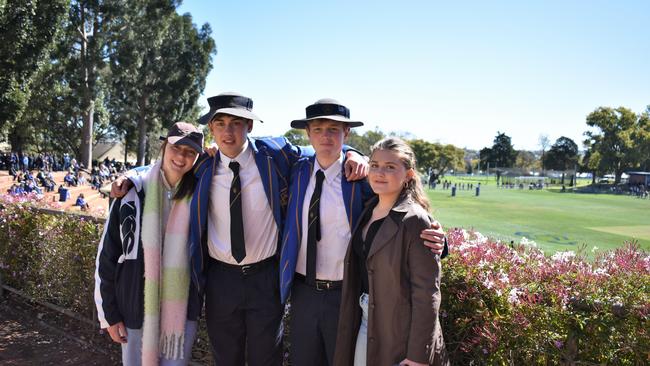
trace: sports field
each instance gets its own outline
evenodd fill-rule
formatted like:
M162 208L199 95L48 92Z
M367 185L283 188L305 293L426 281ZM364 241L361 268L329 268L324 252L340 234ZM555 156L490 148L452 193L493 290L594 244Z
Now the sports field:
M432 204L434 217L438 219L446 229L454 227L473 228L487 236L509 242L513 239L517 244L524 237L537 243L539 247L549 254L559 250L576 250L581 244L586 244L587 255L591 255L593 247L603 250L620 246L627 240L637 240L642 248L650 251L650 200L637 198L625 195L566 193L560 193L558 189L552 190L504 189L496 187L493 182L487 185L482 184L480 196L476 198L474 190L457 190L457 197L451 197L451 191L441 189L441 184L434 190L427 190Z

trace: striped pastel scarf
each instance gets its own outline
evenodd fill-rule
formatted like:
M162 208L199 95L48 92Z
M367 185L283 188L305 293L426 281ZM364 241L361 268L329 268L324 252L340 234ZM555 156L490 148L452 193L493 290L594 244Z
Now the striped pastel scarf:
M189 199L174 200L167 222L162 224L162 193L160 175L161 162L159 160L152 168L145 180L145 197L142 222L142 239L144 254L144 316L142 350L143 365L158 365L160 355L167 359L183 359L183 347L189 289L189 259L188 248L189 226ZM164 246L162 240L162 230L164 230Z

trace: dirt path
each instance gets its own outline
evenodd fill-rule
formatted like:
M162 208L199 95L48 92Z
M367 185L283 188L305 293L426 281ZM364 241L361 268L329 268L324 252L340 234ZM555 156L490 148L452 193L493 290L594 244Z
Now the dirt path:
M108 340L89 329L80 333L78 329L66 329L65 321L55 315L18 300L12 295L5 292L5 296L0 301L0 365L115 365L120 363L119 356L119 348L112 347ZM101 346L96 343L106 341L105 353L97 351Z

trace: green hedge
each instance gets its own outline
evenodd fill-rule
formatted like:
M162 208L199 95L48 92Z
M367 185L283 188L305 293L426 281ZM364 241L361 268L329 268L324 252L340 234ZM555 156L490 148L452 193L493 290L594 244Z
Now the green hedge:
M88 217L65 214L44 213L43 209L24 203L8 204L4 202L0 208L0 267L2 271L4 283L21 291L35 299L49 302L71 310L89 319L93 319L94 266L98 241L102 233L103 221Z

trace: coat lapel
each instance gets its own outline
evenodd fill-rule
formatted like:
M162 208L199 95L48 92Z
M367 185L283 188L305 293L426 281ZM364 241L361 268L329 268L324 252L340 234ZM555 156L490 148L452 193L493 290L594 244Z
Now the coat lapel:
M398 232L401 223L405 213L409 210L409 198L400 198L398 200L384 220L377 233L368 254L368 259L370 259L374 254L393 241L395 236Z

